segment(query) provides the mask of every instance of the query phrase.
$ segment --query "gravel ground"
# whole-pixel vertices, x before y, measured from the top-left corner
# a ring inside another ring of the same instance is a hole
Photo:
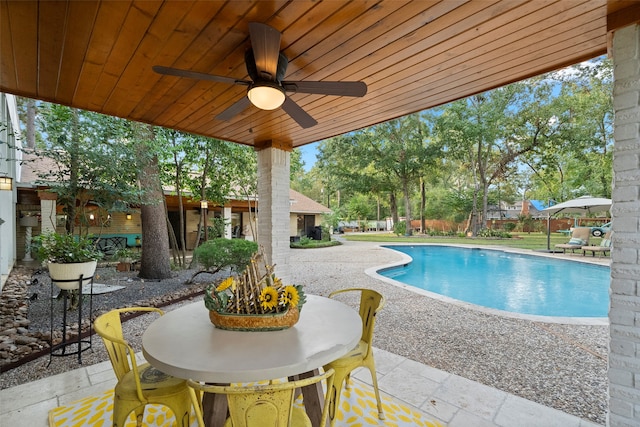
[[[320,249],[291,251],[291,282],[304,285],[306,293],[327,295],[333,290],[348,287],[368,287],[383,292],[387,303],[377,319],[374,345],[379,348],[505,391],[603,425],[606,421],[607,401],[607,359],[608,327],[554,324],[502,317],[439,301],[375,279],[364,273],[367,268],[400,261],[401,255],[370,243],[346,242],[341,246]],[[184,272],[161,282],[125,281],[120,274],[105,270],[98,282],[113,283],[120,277],[120,284],[126,284],[127,289],[93,297],[97,309],[136,304],[166,295],[187,294],[203,288],[214,277],[199,277],[201,283],[187,287],[183,282],[192,272]],[[76,368],[76,357],[54,358],[50,366],[47,355],[1,374],[0,385],[5,388]],[[39,298],[29,306],[30,329],[49,322],[49,306]],[[146,315],[127,321],[128,338],[139,351],[141,334],[153,318]],[[87,365],[107,360],[106,352],[97,337],[91,351],[83,353],[83,363]],[[165,307],[166,311],[202,297],[198,297]]]

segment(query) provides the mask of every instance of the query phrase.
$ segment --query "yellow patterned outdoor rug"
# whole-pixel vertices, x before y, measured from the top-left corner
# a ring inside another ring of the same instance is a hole
[[[383,408],[386,419],[382,421],[377,419],[377,407],[372,387],[359,381],[351,380],[351,389],[343,391],[336,423],[336,427],[354,427],[377,426],[402,427],[441,427],[437,422],[428,420],[426,415],[398,402],[387,396],[382,395]],[[113,391],[107,391],[101,395],[82,399],[54,409],[50,411],[49,416],[50,427],[108,427],[112,426]],[[171,411],[166,407],[159,405],[147,405],[143,420],[143,425],[152,427],[175,426],[175,420]],[[132,414],[125,427],[135,427],[135,421]],[[197,422],[193,421],[192,427],[197,427]]]

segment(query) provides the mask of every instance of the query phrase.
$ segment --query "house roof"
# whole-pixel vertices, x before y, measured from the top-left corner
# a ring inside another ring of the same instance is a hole
[[[39,179],[37,172],[51,170],[58,166],[51,158],[36,156],[25,151],[23,157],[22,176],[20,182],[23,186],[30,186],[36,183]],[[297,213],[318,214],[332,212],[329,208],[294,190],[290,189],[289,192],[291,213]],[[229,198],[229,205],[246,207],[247,200],[237,200]],[[188,194],[184,195],[188,198],[182,202],[186,203],[190,206],[199,206],[199,201],[194,201],[190,200]],[[173,197],[167,189],[167,197],[171,199]],[[254,199],[253,203],[258,203]],[[177,203],[171,203],[172,206]]]
[[[290,212],[292,213],[313,214],[330,213],[331,209],[328,208],[321,204],[298,192],[294,190],[290,189],[289,191],[290,205]]]
[[[193,133],[259,147],[272,146],[289,149],[426,109],[602,55],[607,52],[608,32],[640,19],[640,5],[633,0],[545,1],[495,0],[400,1],[396,0],[350,1],[168,1],[51,1],[7,0],[0,3],[0,91],[61,104]],[[305,130],[280,108],[269,112],[248,106],[228,121],[216,120],[216,116],[247,94],[244,86],[156,74],[151,66],[158,65],[238,79],[248,79],[244,56],[250,46],[249,22],[266,23],[282,33],[281,48],[289,63],[284,79],[298,81],[364,81],[369,89],[363,98],[291,93],[290,98],[319,122]]]
[[[541,211],[548,206],[548,202],[547,201],[537,200],[529,200],[530,204],[538,211]]]
[[[37,182],[41,180],[38,175],[39,172],[46,172],[58,169],[58,164],[51,157],[37,156],[33,154],[28,150],[22,151],[21,174],[18,184],[24,186],[28,186],[37,185]]]

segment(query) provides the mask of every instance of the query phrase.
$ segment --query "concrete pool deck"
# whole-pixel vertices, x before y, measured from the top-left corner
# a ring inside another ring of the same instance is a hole
[[[553,427],[596,427],[596,424],[562,412],[449,373],[428,367],[391,353],[376,349],[375,353],[379,385],[382,393],[390,396],[397,402],[425,414],[423,419],[441,422],[442,426],[457,427],[534,427],[538,426]],[[113,388],[116,382],[110,362],[103,362],[98,364],[80,368],[61,374],[0,391],[0,424],[5,426],[48,427],[48,414],[52,409],[89,396],[96,396]],[[368,371],[359,370],[354,373],[354,378],[367,384],[371,383]],[[387,425],[383,422],[372,423],[367,420],[364,425]],[[336,427],[347,425],[338,421]]]
[[[349,287],[365,287],[375,289],[385,295],[387,304],[377,317],[374,345],[382,350],[408,359],[559,410],[601,424],[605,424],[607,409],[607,362],[608,332],[607,319],[602,319],[596,324],[556,323],[495,314],[473,307],[448,302],[415,292],[368,275],[366,272],[406,261],[400,253],[382,247],[384,243],[346,241],[340,246],[310,250],[292,250],[291,255],[291,282],[303,285],[308,293],[327,295],[334,290]],[[608,265],[609,260],[566,254],[550,254],[524,250],[516,252],[568,260]],[[478,246],[491,249],[512,250],[501,247]]]
[[[441,301],[400,288],[367,275],[364,270],[401,261],[397,252],[381,248],[377,243],[346,242],[342,246],[313,250],[291,250],[291,282],[304,285],[307,292],[326,296],[333,289],[358,286],[376,288],[386,296],[387,304],[378,316],[374,341],[380,386],[383,392],[419,409],[450,427],[470,426],[487,427],[554,426],[585,427],[605,424],[607,386],[606,381],[608,330],[606,325],[572,325],[540,322],[497,315]],[[46,426],[46,412],[51,408],[113,385],[113,374],[108,362],[103,362],[0,391],[0,425]],[[581,255],[552,254],[548,256],[577,260]],[[370,382],[367,372],[358,372],[355,377],[365,382]],[[609,262],[604,258],[595,262]]]

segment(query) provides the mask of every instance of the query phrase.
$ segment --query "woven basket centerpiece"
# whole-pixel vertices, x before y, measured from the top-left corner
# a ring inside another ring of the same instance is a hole
[[[210,320],[217,328],[229,330],[248,331],[265,331],[286,329],[294,325],[298,321],[300,309],[306,300],[301,285],[283,285],[282,281],[273,274],[274,267],[266,264],[263,256],[259,253],[255,253],[249,264],[240,275],[228,277],[218,285],[212,284],[206,288],[204,302],[209,311]]]

